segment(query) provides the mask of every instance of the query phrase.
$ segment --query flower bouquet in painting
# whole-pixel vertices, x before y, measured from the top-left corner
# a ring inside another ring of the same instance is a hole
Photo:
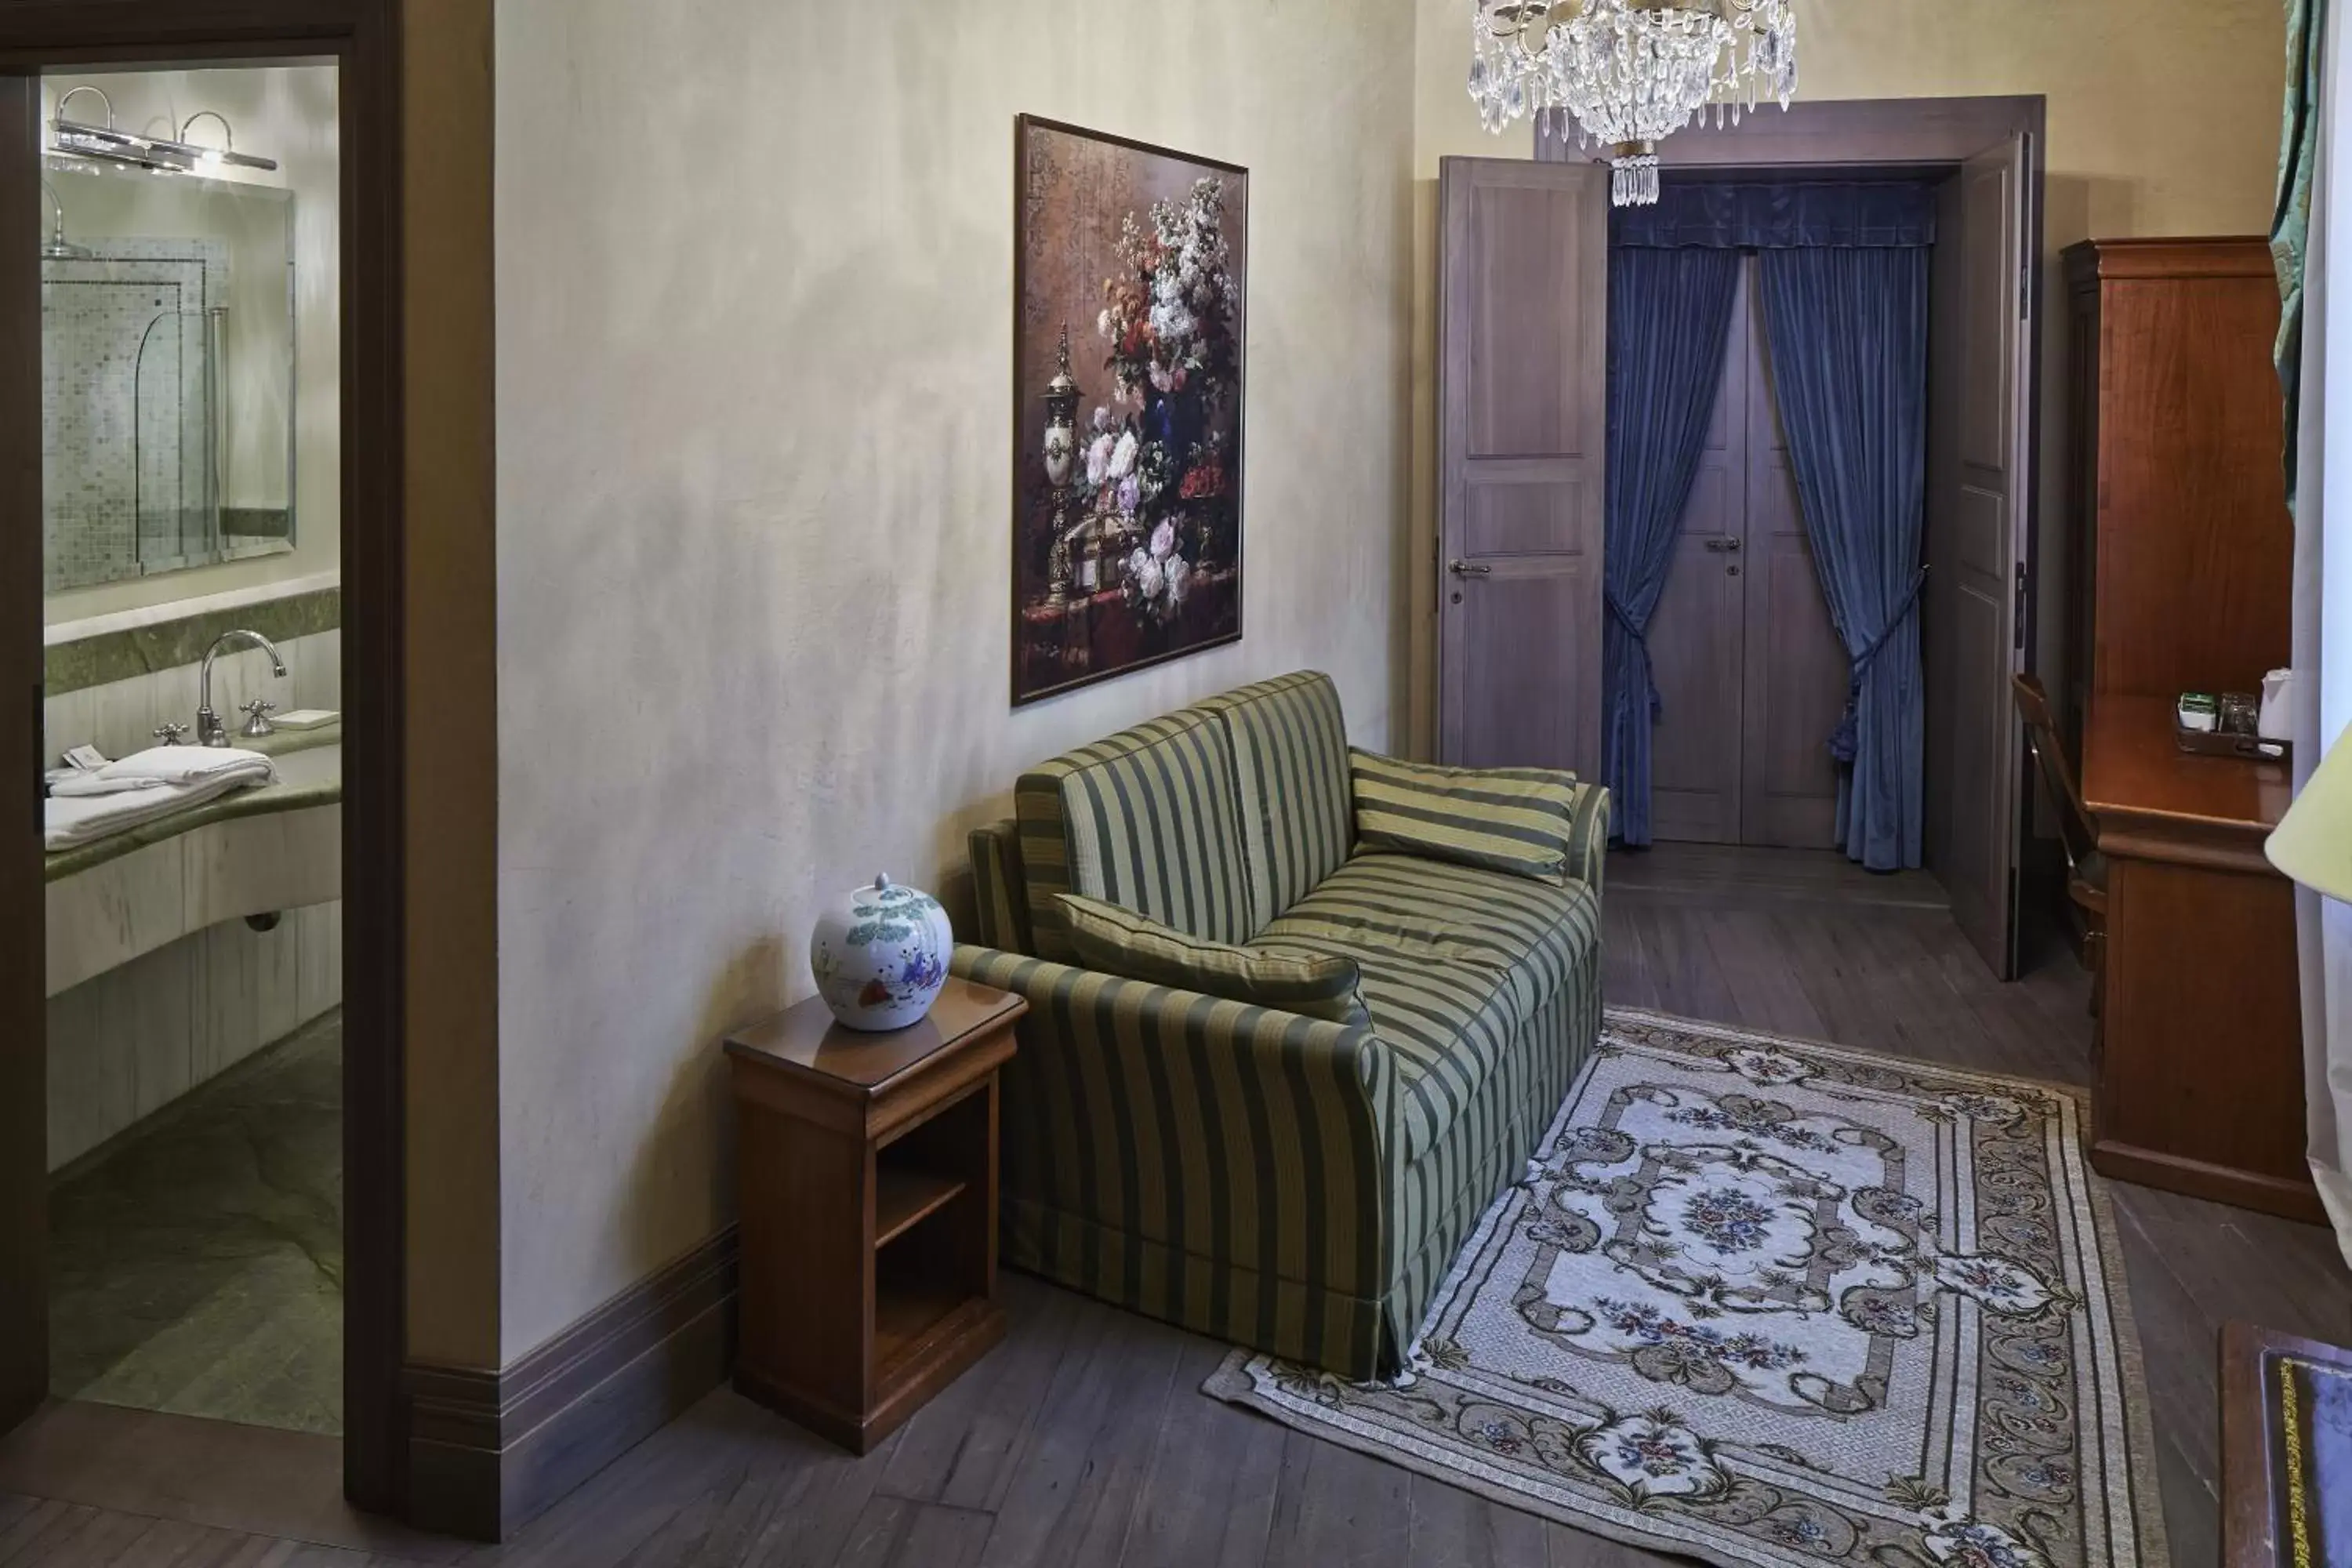
[[[1018,702],[1238,637],[1241,553],[1240,458],[1243,386],[1244,173],[1027,121],[1023,125],[1021,383],[1040,392],[1022,399],[1015,559],[1014,699]],[[1061,369],[1037,379],[1050,332]],[[1092,323],[1095,356],[1065,322]],[[1075,432],[1074,407],[1090,410]]]
[[[1164,622],[1181,606],[1195,563],[1214,547],[1228,497],[1225,447],[1212,417],[1233,396],[1238,350],[1233,335],[1239,303],[1222,225],[1222,181],[1203,176],[1183,203],[1157,202],[1140,224],[1131,214],[1123,224],[1118,252],[1130,272],[1106,280],[1097,330],[1108,347],[1103,367],[1113,376],[1114,402],[1097,407],[1087,469],[1095,508],[1122,537],[1141,539],[1124,562],[1123,595],[1139,613]]]

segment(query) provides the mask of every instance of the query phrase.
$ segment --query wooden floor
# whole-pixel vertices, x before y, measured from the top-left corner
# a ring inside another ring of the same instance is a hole
[[[1221,1346],[1015,1276],[1009,1342],[870,1457],[850,1459],[729,1394],[714,1394],[501,1550],[476,1549],[370,1525],[332,1506],[332,1461],[271,1434],[205,1440],[203,1476],[100,1461],[68,1405],[0,1449],[0,1565],[393,1564],[421,1562],[666,1568],[845,1564],[954,1568],[975,1564],[1278,1565],[1620,1565],[1666,1561],[1577,1533],[1300,1435],[1197,1393]],[[2088,1034],[2085,978],[2052,942],[2022,982],[1999,984],[1958,934],[1929,879],[1867,877],[1830,855],[1666,848],[1612,860],[1606,910],[1610,1000],[2001,1071],[2081,1082]],[[2215,1330],[2234,1316],[2336,1342],[2352,1342],[2352,1281],[2326,1231],[2141,1189],[2115,1188],[2131,1291],[2150,1375],[2166,1515],[2179,1568],[2217,1562]]]

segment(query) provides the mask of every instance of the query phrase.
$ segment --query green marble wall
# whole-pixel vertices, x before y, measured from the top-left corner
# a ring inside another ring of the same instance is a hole
[[[226,631],[244,627],[280,642],[339,627],[341,617],[339,586],[97,636],[46,648],[44,696],[51,697],[198,663],[212,642]]]

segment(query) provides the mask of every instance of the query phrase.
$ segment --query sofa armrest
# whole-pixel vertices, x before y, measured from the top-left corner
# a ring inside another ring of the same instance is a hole
[[[1034,952],[1024,874],[1017,820],[1008,819],[972,828],[967,837],[974,881],[976,928],[971,934],[981,945],[1024,953]]]
[[[1017,1027],[1019,1052],[1006,1069],[1001,1145],[1005,1193],[1196,1258],[1228,1259],[1267,1279],[1310,1282],[1351,1297],[1380,1298],[1393,1273],[1391,1193],[1406,1161],[1398,1081],[1391,1049],[1368,1030],[1137,982],[992,949],[960,944],[950,963],[954,974],[1023,995],[1031,1005]]]
[[[1596,896],[1602,892],[1612,805],[1611,791],[1604,785],[1579,781],[1575,783],[1576,796],[1566,874],[1589,885]]]

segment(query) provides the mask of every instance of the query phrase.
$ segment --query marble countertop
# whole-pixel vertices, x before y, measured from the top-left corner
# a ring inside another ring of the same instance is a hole
[[[168,840],[210,823],[335,804],[341,800],[341,732],[340,721],[310,731],[283,731],[268,737],[238,742],[239,748],[261,752],[276,760],[278,777],[271,784],[234,791],[175,814],[92,842],[45,855],[45,881],[73,876],[142,847]]]

